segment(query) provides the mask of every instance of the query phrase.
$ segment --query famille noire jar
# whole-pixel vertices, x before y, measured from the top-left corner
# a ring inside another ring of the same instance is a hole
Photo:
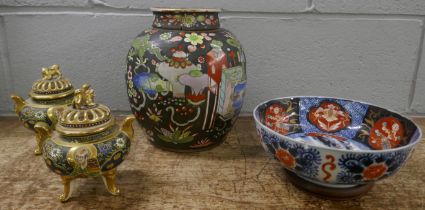
[[[19,118],[23,123],[25,127],[34,131],[34,126],[38,124],[41,125],[51,127],[55,124],[58,110],[70,104],[72,100],[74,92],[74,88],[69,80],[63,77],[59,65],[53,65],[48,68],[42,68],[42,78],[33,83],[32,89],[29,93],[29,98],[25,100],[16,95],[11,95],[12,100],[15,102],[15,111]],[[34,153],[37,155],[41,154],[41,147],[42,143],[39,135],[36,135],[36,147]]]
[[[134,117],[129,115],[120,126],[116,124],[115,119],[111,114],[110,109],[104,105],[93,102],[94,96],[94,91],[86,83],[82,88],[75,91],[74,97],[71,105],[67,106],[58,117],[58,121],[55,127],[57,135],[51,137],[47,124],[36,124],[34,127],[43,142],[43,158],[50,169],[61,176],[64,187],[64,193],[58,198],[63,202],[68,200],[72,193],[71,186],[73,179],[97,176],[102,176],[104,182],[108,191],[113,195],[117,195],[119,191],[115,183],[116,173],[116,169],[128,154],[133,136],[133,131],[132,124]]]
[[[129,99],[133,113],[146,132],[150,141],[156,146],[175,151],[196,151],[210,148],[221,143],[231,128],[241,109],[243,101],[246,84],[245,57],[239,42],[233,34],[224,29],[220,28],[218,9],[177,9],[153,8],[154,19],[152,27],[142,32],[133,42],[127,56],[126,80]]]

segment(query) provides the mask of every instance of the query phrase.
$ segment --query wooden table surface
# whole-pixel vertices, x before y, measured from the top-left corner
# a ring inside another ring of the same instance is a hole
[[[0,209],[164,209],[328,209],[425,209],[425,141],[421,142],[407,164],[394,176],[377,183],[369,193],[360,198],[344,201],[332,201],[319,198],[300,190],[289,183],[279,163],[267,156],[260,144],[255,129],[253,119],[249,117],[240,118],[224,143],[220,146],[206,152],[185,154],[163,151],[152,146],[147,140],[140,129],[136,129],[135,141],[127,159],[118,169],[119,174],[117,180],[122,195],[114,196],[107,193],[100,178],[79,179],[72,198],[62,205],[56,198],[62,191],[62,184],[59,176],[49,171],[41,158],[32,154],[35,143],[32,133],[24,128],[16,118],[0,118]],[[415,119],[425,130],[425,119]]]

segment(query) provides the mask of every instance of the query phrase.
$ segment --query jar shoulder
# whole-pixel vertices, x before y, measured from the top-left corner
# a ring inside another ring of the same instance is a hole
[[[186,31],[165,29],[153,28],[149,28],[140,33],[132,42],[132,47],[139,48],[140,45],[144,46],[149,47],[148,45],[152,45],[161,48],[169,46],[169,45],[178,47],[180,45],[208,45],[212,44],[216,47],[223,47],[223,45],[229,45],[230,48],[234,47],[237,48],[236,50],[242,51],[242,48],[238,39],[233,33],[226,29],[222,28],[214,30],[196,31]]]

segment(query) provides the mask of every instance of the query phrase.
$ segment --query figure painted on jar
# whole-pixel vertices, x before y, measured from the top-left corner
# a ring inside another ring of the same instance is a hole
[[[173,48],[169,49],[173,52],[172,58],[167,60],[167,61],[160,64],[157,71],[162,77],[166,79],[171,83],[172,87],[173,97],[181,98],[185,98],[185,85],[179,82],[179,76],[181,75],[188,74],[190,71],[198,69],[188,59],[188,53],[184,52],[182,46],[177,49]]]
[[[182,84],[187,86],[191,88],[191,92],[187,93],[186,97],[189,102],[194,105],[198,105],[205,101],[206,97],[206,95],[204,92],[205,88],[207,88],[209,83],[209,78],[208,74],[206,74],[202,73],[200,65],[197,70],[193,70],[188,73],[189,74],[184,74],[179,76],[179,82]]]
[[[208,66],[209,86],[209,90],[207,94],[207,106],[205,116],[206,116],[203,123],[203,129],[207,129],[211,128],[214,124],[218,102],[220,84],[223,70],[227,68],[227,59],[225,53],[219,48],[214,48],[209,52],[207,54],[206,59]]]

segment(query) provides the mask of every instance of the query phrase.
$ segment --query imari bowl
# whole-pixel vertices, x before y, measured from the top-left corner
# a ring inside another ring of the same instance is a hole
[[[349,197],[361,195],[369,190],[374,182],[393,175],[402,167],[421,138],[421,129],[409,119],[390,110],[366,103],[345,99],[321,97],[286,97],[271,100],[261,103],[255,108],[253,113],[255,118],[257,131],[264,149],[284,166],[288,175],[288,179],[296,185],[309,191],[333,197]]]

